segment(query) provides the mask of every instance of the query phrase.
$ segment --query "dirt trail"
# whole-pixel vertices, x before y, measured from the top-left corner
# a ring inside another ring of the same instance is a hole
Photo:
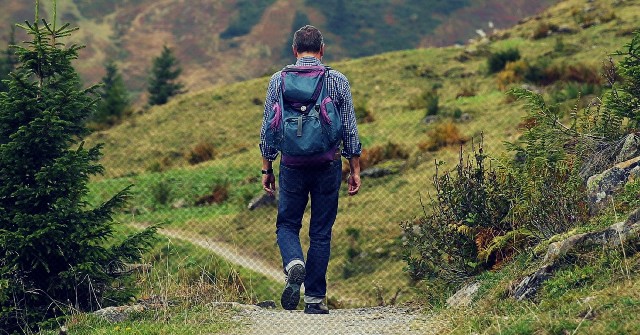
[[[293,311],[288,311],[273,309],[269,310],[249,307],[240,312],[237,319],[242,325],[240,330],[236,329],[232,334],[253,335],[302,335],[306,334],[357,335],[414,335],[436,334],[442,330],[441,325],[437,325],[430,321],[429,315],[413,309],[400,307],[379,307],[331,310],[329,315],[308,315],[299,310]]]
[[[211,251],[233,264],[246,268],[276,281],[284,282],[284,274],[282,270],[271,265],[262,260],[255,259],[244,255],[241,249],[231,244],[217,241],[188,232],[183,230],[160,228],[158,233],[167,237],[183,240]],[[140,223],[134,223],[133,226],[140,229],[145,229],[148,225]]]
[[[429,316],[415,309],[394,306],[331,310],[329,315],[306,315],[301,310],[289,311],[278,309],[265,309],[255,306],[241,305],[234,303],[220,303],[220,306],[230,306],[239,313],[236,319],[241,325],[240,329],[234,330],[233,335],[299,335],[303,334],[356,335],[410,335],[437,334],[440,328],[429,321]],[[162,228],[158,230],[159,234],[172,238],[184,240],[212,251],[231,263],[244,267],[279,282],[285,278],[281,269],[272,266],[263,261],[244,256],[241,249],[228,243],[218,242],[183,231]],[[148,225],[137,223],[132,226],[142,229]]]

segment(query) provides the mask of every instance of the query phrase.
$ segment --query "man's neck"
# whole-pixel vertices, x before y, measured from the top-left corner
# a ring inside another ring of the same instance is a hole
[[[322,60],[322,56],[320,53],[304,52],[302,53],[298,53],[297,55],[297,59],[300,59],[304,57],[313,57],[321,61]]]

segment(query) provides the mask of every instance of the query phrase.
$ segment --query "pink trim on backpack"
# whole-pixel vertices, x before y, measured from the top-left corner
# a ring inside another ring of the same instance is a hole
[[[320,109],[321,113],[320,114],[322,118],[323,121],[328,124],[331,124],[332,122],[328,115],[328,113],[326,109],[326,104],[330,103],[332,100],[330,96],[328,96],[321,102]]]
[[[282,111],[280,106],[278,102],[273,105],[273,109],[275,113],[274,117],[270,124],[270,128],[274,130],[277,130],[280,126],[282,119]]]

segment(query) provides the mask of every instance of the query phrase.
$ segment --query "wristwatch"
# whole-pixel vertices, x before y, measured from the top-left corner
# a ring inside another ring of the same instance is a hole
[[[273,170],[274,169],[270,168],[266,170],[261,170],[261,172],[263,175],[268,174],[273,174]]]

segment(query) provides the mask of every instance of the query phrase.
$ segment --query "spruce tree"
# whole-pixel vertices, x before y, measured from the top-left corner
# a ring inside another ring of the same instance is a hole
[[[606,76],[613,89],[604,97],[608,107],[618,118],[628,118],[628,129],[636,131],[640,126],[640,30],[636,30],[631,41],[625,45],[625,50],[615,52],[614,55],[623,57],[617,68],[611,66]]]
[[[148,105],[160,105],[164,104],[173,96],[182,92],[183,84],[177,80],[182,71],[181,67],[179,66],[178,61],[173,54],[172,50],[165,45],[161,54],[161,55],[153,59],[152,69],[148,87],[149,97]]]
[[[65,46],[60,40],[77,30],[66,25],[56,28],[54,0],[53,23],[38,19],[38,1],[36,1],[36,22],[19,25],[33,38],[30,42],[16,48],[18,66],[10,78],[8,91],[0,94],[0,328],[9,334],[21,332],[30,333],[41,329],[42,321],[63,314],[65,305],[82,311],[122,302],[132,291],[119,271],[124,262],[138,261],[141,249],[148,248],[154,235],[155,227],[129,236],[116,238],[112,216],[127,201],[128,189],[123,190],[99,205],[91,205],[86,200],[89,178],[104,171],[98,161],[101,155],[101,146],[86,147],[82,139],[86,133],[85,118],[94,110],[96,86],[82,90],[78,75],[70,63],[78,57],[79,45]]]
[[[109,61],[105,66],[106,73],[102,80],[102,87],[98,90],[101,100],[98,104],[95,112],[90,119],[89,127],[94,130],[112,126],[118,123],[125,114],[130,108],[128,92],[125,86],[124,81],[118,70],[117,66],[113,61]]]
[[[0,92],[5,92],[8,90],[8,86],[6,82],[9,78],[9,74],[15,69],[16,63],[16,59],[13,48],[15,44],[15,27],[11,26],[7,48],[4,51],[0,59]]]

